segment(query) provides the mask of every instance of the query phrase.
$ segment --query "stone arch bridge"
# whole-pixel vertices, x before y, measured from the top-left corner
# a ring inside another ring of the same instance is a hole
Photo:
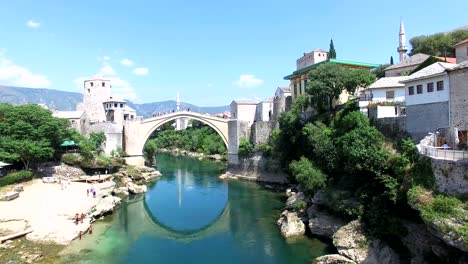
[[[144,165],[143,150],[145,143],[153,132],[164,124],[181,118],[187,118],[196,120],[208,125],[216,131],[222,138],[226,146],[228,153],[228,163],[233,164],[238,164],[238,149],[239,135],[238,137],[239,125],[237,120],[231,120],[200,113],[188,111],[178,111],[172,113],[136,121],[125,121],[124,128],[124,134],[123,145],[127,155],[126,160],[127,164],[140,166]]]

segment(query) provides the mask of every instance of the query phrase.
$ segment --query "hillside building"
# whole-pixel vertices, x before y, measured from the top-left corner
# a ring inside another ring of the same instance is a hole
[[[130,121],[134,121],[139,119],[134,109],[127,105],[125,100],[114,98],[111,95],[111,81],[101,76],[95,76],[95,77],[85,80],[83,86],[83,101],[77,104],[76,111],[57,111],[53,112],[53,116],[68,119],[72,127],[76,129],[81,134],[87,136],[93,132],[104,132],[106,136],[106,142],[104,148],[104,152],[109,155],[111,151],[123,146],[123,137],[124,123]]]

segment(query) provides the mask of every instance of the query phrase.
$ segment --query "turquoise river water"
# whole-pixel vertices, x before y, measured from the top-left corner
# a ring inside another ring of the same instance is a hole
[[[316,239],[304,237],[292,239],[284,239],[279,232],[276,222],[284,206],[285,196],[281,193],[277,193],[267,190],[255,183],[242,181],[223,181],[218,178],[224,165],[219,163],[184,157],[176,157],[166,154],[157,154],[157,167],[164,176],[149,187],[147,194],[128,198],[108,220],[96,225],[94,234],[74,243],[66,249],[63,258],[68,263],[249,263],[310,263],[316,257],[333,251],[326,244]]]

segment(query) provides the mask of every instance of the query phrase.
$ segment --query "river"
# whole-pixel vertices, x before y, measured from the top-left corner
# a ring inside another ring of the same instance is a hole
[[[163,177],[150,186],[146,194],[128,198],[111,217],[96,226],[94,234],[81,241],[73,243],[67,250],[76,254],[63,257],[66,262],[93,263],[310,263],[315,257],[329,253],[333,250],[324,243],[316,239],[304,237],[292,239],[284,239],[279,232],[276,222],[284,205],[285,195],[267,190],[253,182],[239,181],[223,181],[218,178],[224,165],[210,161],[201,161],[193,158],[172,156],[168,154],[157,154],[157,168],[162,172]]]

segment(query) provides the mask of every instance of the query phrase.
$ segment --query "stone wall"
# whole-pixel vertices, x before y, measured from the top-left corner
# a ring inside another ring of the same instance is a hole
[[[269,157],[263,157],[259,155],[254,156],[249,158],[240,158],[238,164],[229,164],[228,170],[226,174],[236,177],[244,179],[257,181],[261,182],[280,183],[288,183],[288,175],[282,171],[280,162]]]
[[[403,134],[406,130],[406,116],[400,116],[398,117],[391,117],[375,119],[371,119],[371,121],[378,130],[387,137],[391,137],[394,138],[398,136]]]
[[[118,124],[107,122],[103,122],[101,123],[95,123],[90,125],[88,130],[88,134],[87,135],[92,132],[104,132],[106,136],[106,140],[105,144],[104,151],[107,155],[110,155],[111,151],[117,149],[117,147],[123,147],[123,126]]]
[[[438,102],[440,103],[435,103],[415,105],[407,105],[406,108],[407,130],[413,137],[416,141],[420,141],[422,139],[430,132],[435,132],[438,128],[449,127],[449,106],[448,102]]]
[[[432,159],[432,165],[436,182],[436,186],[438,191],[446,194],[453,195],[459,195],[468,193],[468,162],[461,162],[451,161],[436,159]]]
[[[252,126],[251,135],[251,140],[255,145],[264,143],[268,143],[270,134],[272,130],[271,124],[275,123],[273,122],[256,121]]]
[[[457,127],[459,131],[468,131],[468,72],[468,68],[457,70],[449,73],[450,83],[450,113],[451,127]]]

